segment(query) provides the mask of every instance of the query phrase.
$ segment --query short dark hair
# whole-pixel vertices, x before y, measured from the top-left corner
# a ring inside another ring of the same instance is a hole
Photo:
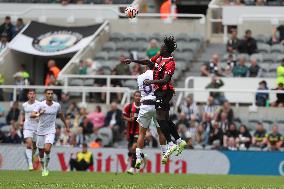
[[[28,93],[31,92],[32,92],[36,93],[35,89],[28,89]]]
[[[17,21],[22,22],[23,22],[23,19],[22,18],[18,18]]]
[[[46,88],[44,92],[47,93],[47,91],[52,91],[53,93],[53,89],[47,88],[47,90]]]
[[[85,143],[83,143],[82,146],[83,147],[87,148],[89,146]]]
[[[170,37],[165,37],[164,39],[164,43],[166,47],[169,52],[170,53],[174,52],[177,47],[177,44],[175,40],[174,36],[168,36]]]
[[[6,20],[10,20],[12,18],[10,16],[6,16],[5,18]]]
[[[245,31],[245,34],[251,33],[253,32],[249,29]]]
[[[137,93],[141,94],[141,91],[137,90],[133,93],[135,95]]]

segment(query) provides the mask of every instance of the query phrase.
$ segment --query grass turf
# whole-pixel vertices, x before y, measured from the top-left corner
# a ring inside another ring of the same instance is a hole
[[[109,188],[118,189],[141,189],[165,189],[169,188],[174,189],[184,188],[201,189],[238,189],[254,189],[261,188],[265,189],[280,188],[284,188],[284,177],[253,176],[242,176],[208,175],[194,175],[160,174],[138,174],[134,175],[107,173],[74,172],[50,172],[49,177],[41,177],[41,172],[7,171],[0,171],[0,189],[61,189],[65,188],[68,189],[84,189],[88,188],[105,189]]]

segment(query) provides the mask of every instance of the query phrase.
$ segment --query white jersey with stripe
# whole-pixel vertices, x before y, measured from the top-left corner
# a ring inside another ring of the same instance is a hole
[[[54,134],[55,132],[55,126],[56,118],[58,114],[61,110],[61,107],[59,103],[53,101],[52,105],[50,106],[46,104],[46,101],[42,101],[37,108],[33,111],[38,112],[44,109],[44,113],[40,116],[39,121],[39,125],[37,131],[37,135],[41,135]]]
[[[153,80],[153,71],[151,70],[147,70],[146,72],[138,76],[137,82],[138,84],[139,90],[141,93],[141,102],[145,100],[155,100],[156,98],[154,94],[154,85],[144,85],[144,81],[147,80]]]
[[[24,114],[25,119],[24,124],[24,130],[29,130],[36,131],[38,126],[39,120],[36,118],[31,118],[31,114],[34,110],[35,108],[36,110],[36,106],[39,106],[40,102],[38,101],[33,102],[35,103],[30,104],[28,100],[27,102],[23,103],[22,106],[22,111]]]

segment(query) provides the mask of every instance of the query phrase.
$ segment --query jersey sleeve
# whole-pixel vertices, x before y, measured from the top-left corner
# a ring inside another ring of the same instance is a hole
[[[156,62],[160,55],[158,53],[157,55],[151,58],[150,60],[152,63],[156,63]]]
[[[172,61],[168,63],[165,65],[165,74],[172,76],[174,74],[175,68],[176,65],[174,64],[176,64],[175,61]]]
[[[39,104],[36,104],[33,111],[35,112],[39,112],[42,107],[40,106],[42,106],[41,103],[37,103]]]
[[[123,115],[127,117],[130,117],[130,104],[128,104],[124,106],[123,111]]]

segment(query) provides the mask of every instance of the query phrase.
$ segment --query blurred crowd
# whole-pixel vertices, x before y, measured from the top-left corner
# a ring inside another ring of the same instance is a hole
[[[235,117],[234,112],[229,102],[224,100],[221,106],[214,105],[214,98],[210,95],[205,105],[197,105],[189,95],[180,106],[177,112],[172,111],[171,118],[176,123],[179,132],[183,139],[186,140],[190,149],[206,149],[229,150],[246,150],[250,149],[257,150],[267,150],[271,151],[280,150],[283,146],[283,137],[279,130],[279,128],[275,123],[266,127],[260,122],[255,123],[255,125],[250,125],[250,128],[256,128],[251,130],[245,125],[240,118]],[[66,116],[66,121],[71,129],[71,133],[66,132],[61,121],[56,121],[56,137],[54,146],[81,146],[86,142],[91,148],[108,147],[124,147],[127,145],[126,124],[122,116],[122,111],[116,102],[112,102],[107,111],[103,111],[100,106],[96,106],[93,111],[88,112],[85,107],[79,107],[76,102],[71,100],[68,94],[62,93],[60,102],[63,110]],[[19,116],[21,111],[18,102],[14,102],[8,113],[0,105],[0,117],[6,116],[6,122],[0,124],[0,143],[8,143],[19,144],[23,142],[22,127],[18,124]],[[150,147],[158,147],[158,144],[155,132],[149,131],[146,137],[146,144]]]
[[[264,6],[268,5],[271,6],[279,6],[284,5],[284,1],[282,0],[223,0],[223,5],[235,5],[239,6],[246,5]]]

